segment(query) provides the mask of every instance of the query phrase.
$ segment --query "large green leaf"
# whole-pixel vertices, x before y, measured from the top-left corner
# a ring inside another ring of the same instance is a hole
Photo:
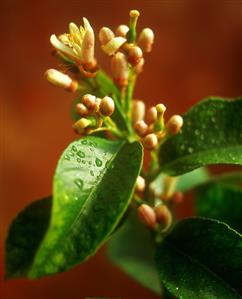
[[[196,191],[196,209],[198,215],[215,219],[225,222],[233,228],[242,233],[242,188],[235,185],[218,182],[206,184],[200,187]]]
[[[176,224],[172,231],[157,248],[156,259],[157,264],[161,281],[168,290],[168,291],[178,298],[189,299],[199,298],[197,299],[233,299],[242,298],[242,236],[225,224],[214,220],[202,218],[189,218]]]
[[[108,244],[108,256],[111,261],[129,275],[141,284],[146,287],[150,289],[156,293],[161,294],[161,287],[157,271],[154,260],[154,248],[151,237],[149,232],[139,220],[137,216],[136,210],[132,210],[123,226],[113,235]]]
[[[48,227],[50,221],[51,209],[51,198],[44,198],[46,199],[39,200],[32,203],[23,210],[18,215],[11,224],[6,242],[5,253],[5,274],[6,278],[11,278],[18,277],[26,275],[33,261],[36,252],[45,234]]]
[[[140,171],[140,167],[142,162],[142,147],[139,142],[131,143],[126,143],[119,141],[111,141],[95,137],[86,137],[70,144],[61,157],[58,164],[54,178],[53,199],[53,205],[50,225],[44,239],[35,255],[34,260],[27,274],[28,277],[34,278],[59,272],[64,271],[78,263],[83,261],[96,252],[96,251],[104,242],[115,228],[127,208],[132,195],[137,177]]]
[[[214,164],[237,164],[242,165],[242,99],[230,100],[226,100],[219,98],[209,98],[192,107],[184,116],[184,125],[180,133],[167,139],[161,147],[159,156],[161,171],[171,175],[179,175],[200,167],[205,165]]]

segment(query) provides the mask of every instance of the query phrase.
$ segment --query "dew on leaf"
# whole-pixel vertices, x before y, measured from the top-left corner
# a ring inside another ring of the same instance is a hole
[[[78,151],[77,154],[80,158],[84,158],[85,157],[85,153],[82,151]]]
[[[70,160],[70,156],[69,155],[65,155],[64,158],[66,160]]]
[[[91,177],[92,176],[94,176],[94,174],[93,170],[90,170]]]
[[[77,152],[77,148],[74,144],[71,149],[73,152]]]
[[[96,158],[95,161],[95,163],[97,167],[101,167],[103,163],[102,162],[99,158]]]
[[[85,140],[83,140],[80,142],[84,145],[87,145],[87,140],[83,139]]]
[[[83,180],[79,178],[78,178],[74,180],[74,182],[79,189],[82,190],[83,186]]]

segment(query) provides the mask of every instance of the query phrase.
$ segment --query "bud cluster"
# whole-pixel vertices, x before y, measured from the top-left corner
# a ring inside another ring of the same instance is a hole
[[[161,141],[168,135],[174,135],[179,133],[182,127],[183,123],[183,118],[179,115],[173,115],[165,124],[164,119],[164,112],[166,111],[166,107],[162,104],[158,104],[154,107],[149,108],[147,112],[145,110],[145,104],[141,101],[133,101],[132,114],[133,125],[134,129],[137,134],[141,139],[145,148],[149,150],[154,150]]]
[[[78,134],[85,135],[89,134],[103,125],[103,121],[108,117],[112,115],[115,109],[115,105],[113,99],[110,97],[106,96],[102,99],[90,94],[86,94],[82,97],[82,101],[76,105],[76,111],[81,117],[73,126],[74,131]]]
[[[163,232],[167,231],[170,227],[172,222],[172,214],[170,210],[166,205],[162,204],[159,205],[155,207],[151,207],[150,205],[146,204],[141,204],[138,208],[138,215],[140,219],[148,228],[153,229],[161,230]]]

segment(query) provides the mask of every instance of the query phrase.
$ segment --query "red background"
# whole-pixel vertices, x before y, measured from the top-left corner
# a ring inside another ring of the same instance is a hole
[[[109,26],[113,29],[121,23],[127,22],[129,9],[140,9],[141,15],[138,28],[149,26],[155,31],[155,43],[153,51],[146,58],[145,71],[139,78],[135,96],[150,103],[163,102],[168,108],[168,115],[175,113],[182,113],[192,104],[209,95],[217,95],[231,97],[242,95],[242,20],[241,15],[242,5],[241,1],[129,1],[97,1],[56,0],[48,1],[0,0],[1,19],[0,55],[1,145],[1,229],[0,235],[1,248],[1,275],[3,271],[3,244],[9,224],[18,211],[33,200],[40,198],[51,193],[52,176],[59,156],[68,143],[74,138],[71,128],[71,122],[69,111],[72,96],[57,88],[52,87],[45,82],[43,74],[47,68],[57,67],[57,63],[50,54],[51,48],[49,41],[50,33],[65,33],[70,20],[81,24],[83,15],[88,18],[96,31],[103,26]],[[102,250],[91,260],[66,273],[36,281],[20,280],[1,282],[0,294],[3,299],[40,299],[44,298],[59,299],[63,298],[78,299],[87,296],[104,296],[132,298],[158,298],[134,282],[106,261]],[[108,59],[98,49],[97,54],[100,64],[108,65]]]

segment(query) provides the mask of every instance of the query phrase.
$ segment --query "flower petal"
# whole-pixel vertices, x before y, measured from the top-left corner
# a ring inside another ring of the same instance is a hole
[[[102,50],[108,55],[110,56],[114,54],[118,51],[121,46],[127,41],[125,38],[121,37],[114,37],[114,38],[110,40],[107,44],[101,46]]]
[[[50,38],[50,41],[53,47],[57,50],[58,50],[63,53],[72,58],[72,59],[79,60],[79,57],[75,54],[73,50],[64,44],[57,38],[55,34],[52,34]]]

